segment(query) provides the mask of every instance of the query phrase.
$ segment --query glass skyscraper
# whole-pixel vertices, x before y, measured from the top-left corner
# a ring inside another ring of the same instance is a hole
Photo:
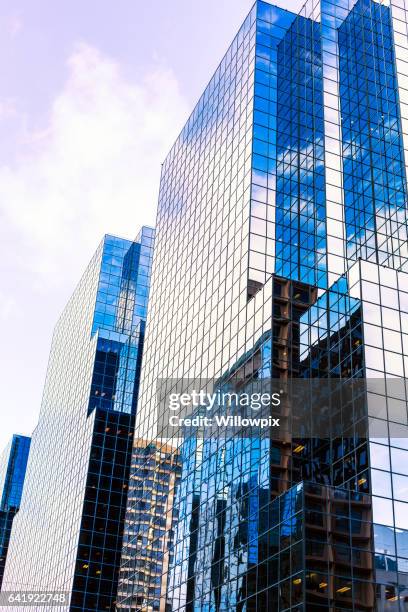
[[[408,312],[407,211],[408,114],[408,4],[403,0],[309,0],[297,15],[257,0],[163,163],[150,297],[135,439],[148,441],[156,448],[172,448],[181,470],[166,510],[168,537],[152,530],[148,548],[139,549],[147,528],[138,509],[149,500],[151,486],[129,500],[126,530],[129,535],[118,599],[121,609],[136,610],[227,612],[231,611],[408,610],[408,448],[407,425]],[[180,436],[158,410],[158,386],[169,393],[182,383],[199,390],[205,381],[227,382],[235,378],[244,390],[261,381],[330,381],[338,390],[355,389],[358,396],[344,404],[329,400],[318,416],[327,420],[327,429],[318,436],[295,434],[275,438],[267,431],[258,435],[243,433]],[[141,563],[155,563],[158,549],[170,559],[152,590],[150,573],[140,571]],[[132,466],[134,481],[153,480],[151,457]]]
[[[149,287],[154,230],[144,226],[134,242],[107,235],[102,241],[68,303],[55,328],[38,424],[33,434],[24,490],[19,513],[14,521],[2,590],[62,591],[68,594],[69,610],[113,610],[116,597],[118,575],[134,428]]]
[[[14,435],[0,457],[0,589],[1,587],[8,549],[11,530],[14,518],[18,510],[20,505],[26,470],[31,438],[20,435]]]

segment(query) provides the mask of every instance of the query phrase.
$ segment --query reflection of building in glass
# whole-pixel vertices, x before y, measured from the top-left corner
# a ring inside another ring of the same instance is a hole
[[[299,483],[270,503],[272,530],[262,538],[270,555],[257,568],[272,585],[268,600],[271,609],[293,609],[306,603],[307,609],[317,610],[330,608],[343,609],[374,609],[375,601],[375,591],[372,580],[373,574],[373,558],[371,550],[371,497],[360,493],[308,483]],[[266,538],[271,542],[268,547]]]
[[[336,610],[405,610],[408,604],[408,485],[407,400],[404,380],[408,369],[407,187],[405,162],[408,158],[408,48],[406,6],[401,0],[309,0],[298,16],[257,0],[163,164],[151,295],[135,438],[173,446],[181,461],[181,477],[174,495],[178,521],[172,525],[171,552],[166,582],[168,611]],[[157,418],[156,383],[165,380],[169,394],[183,379],[199,388],[206,379],[224,382],[240,377],[246,390],[261,380],[328,379],[346,387],[353,380],[367,380],[363,401],[342,405],[328,404],[326,436],[273,439],[269,432],[253,435],[192,437],[179,440],[170,426]],[[129,594],[142,555],[135,544],[126,562]],[[129,503],[128,512],[147,496]],[[154,594],[144,605],[153,606]]]
[[[11,440],[3,452],[0,456],[0,588],[1,588],[8,549],[11,530],[13,521],[20,505],[26,470],[31,438],[20,435],[13,435]]]
[[[371,549],[375,558],[375,577],[378,605],[382,609],[404,609],[408,600],[408,554],[407,495],[408,477],[406,461],[408,457],[407,414],[407,392],[405,379],[406,353],[404,323],[408,316],[408,273],[360,260],[350,266],[346,274],[318,299],[316,303],[301,319],[301,360],[307,376],[347,379],[354,378],[366,378],[366,415],[369,420],[369,436],[362,438],[352,432],[358,421],[356,414],[338,412],[337,419],[350,434],[341,439],[335,439],[319,445],[320,452],[324,449],[325,461],[314,462],[320,474],[313,474],[313,480],[328,483],[355,491],[371,493],[371,520],[372,534]],[[305,465],[312,450],[306,441],[301,453]],[[306,472],[303,479],[310,479]]]
[[[163,577],[167,575],[170,558],[170,551],[173,537],[172,533],[177,520],[177,510],[174,506],[174,496],[177,483],[180,476],[180,463],[178,454],[172,446],[164,445],[159,446],[136,438],[132,451],[131,470],[128,494],[128,507],[125,525],[118,593],[118,609],[136,609],[147,612],[156,610],[166,612],[167,584]],[[137,555],[136,564],[132,563]]]
[[[19,513],[14,522],[3,585],[6,590],[68,591],[70,595],[70,610],[112,610],[116,597],[131,454],[149,285],[154,232],[151,228],[144,227],[134,242],[111,236],[105,236],[74,292],[55,328],[39,421],[33,436],[25,486]]]

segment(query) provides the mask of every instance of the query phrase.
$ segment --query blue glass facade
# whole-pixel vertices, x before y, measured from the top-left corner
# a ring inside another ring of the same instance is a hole
[[[122,540],[144,336],[154,234],[153,229],[144,226],[134,242],[109,235],[105,236],[59,320],[55,329],[39,421],[33,436],[25,487],[18,516],[14,525],[3,585],[4,590],[67,591],[71,610],[112,610],[115,604]],[[51,469],[43,471],[46,463]]]
[[[20,435],[13,435],[12,439],[3,452],[0,457],[0,590],[1,588],[13,520],[19,508],[23,489],[31,438]]]
[[[392,26],[391,7],[366,0],[359,0],[338,29],[339,61],[340,82],[339,87],[342,128],[345,218],[347,246],[347,257],[353,259],[360,257],[394,268],[399,268],[406,265],[406,255],[403,250],[407,239],[406,216],[407,189],[394,48]]]
[[[186,436],[180,448],[182,469],[180,485],[175,494],[174,543],[167,588],[167,603],[170,610],[236,610],[245,609],[252,610],[273,609],[282,590],[282,600],[291,605],[291,580],[297,581],[304,568],[304,514],[292,519],[292,493],[285,494],[294,482],[301,482],[308,468],[307,480],[312,480],[322,471],[322,462],[307,462],[295,455],[291,458],[288,444],[272,441],[268,430],[262,435],[244,436],[241,430],[234,435],[220,435],[215,431],[212,436],[195,437],[195,431]],[[244,355],[224,377],[224,381],[246,381],[241,390],[250,393],[255,382],[266,381],[265,390],[271,377],[283,380],[288,376],[301,376],[299,346],[301,317],[316,298],[316,290],[303,283],[290,281],[275,275],[273,279],[272,311],[274,315],[274,326],[263,333],[254,347]],[[303,589],[295,582],[293,604],[302,602]],[[283,502],[281,525],[279,518],[279,498]]]
[[[277,95],[278,99],[277,116],[277,148],[276,217],[276,273],[287,278],[299,279],[312,285],[322,287],[327,287],[325,182],[324,161],[324,132],[321,41],[319,23],[298,15],[278,45]]]
[[[180,465],[180,479],[174,477],[166,507],[167,537],[151,534],[141,555],[136,542],[143,530],[137,514],[139,505],[149,501],[142,484],[147,464],[134,465],[130,475],[140,484],[139,499],[130,499],[127,512],[130,525],[119,600],[120,608],[177,611],[240,611],[407,610],[408,600],[407,398],[405,381],[408,365],[408,283],[405,270],[408,253],[406,228],[408,131],[408,4],[403,0],[308,0],[297,15],[257,0],[163,164],[148,319],[135,438],[173,449]],[[332,380],[342,388],[351,381],[364,382],[363,400],[337,405],[332,396],[319,419],[328,421],[324,435],[273,439],[269,431],[256,435],[178,435],[158,415],[157,382],[169,393],[182,383],[199,388],[203,381],[242,380],[244,390],[271,378],[286,384],[297,379]],[[141,562],[152,563],[158,551],[169,559],[161,568],[155,590],[140,569]]]
[[[153,237],[151,228],[143,228],[135,243],[112,237],[106,237],[102,258],[101,269],[97,292],[95,311],[92,326],[92,336],[97,335],[97,344],[89,407],[90,411],[96,407],[135,415],[146,316],[152,253]]]

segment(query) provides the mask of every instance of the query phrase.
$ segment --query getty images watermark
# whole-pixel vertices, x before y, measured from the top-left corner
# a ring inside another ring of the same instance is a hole
[[[401,423],[387,424],[382,417],[385,406],[393,399],[394,404],[408,405],[408,380],[384,379],[318,379],[291,378],[286,380],[268,378],[254,379],[248,376],[234,377],[226,379],[158,379],[156,391],[156,411],[155,419],[157,430],[162,438],[211,437],[221,435],[266,436],[286,442],[290,438],[312,439],[355,438],[373,437],[381,439],[388,436],[402,439],[408,437],[408,427]]]
[[[172,393],[168,394],[169,423],[170,427],[177,428],[237,428],[241,429],[250,427],[262,429],[280,426],[280,418],[271,414],[271,410],[279,408],[281,404],[281,393],[277,391],[273,392],[225,392],[218,390],[214,392],[208,392],[203,389]]]

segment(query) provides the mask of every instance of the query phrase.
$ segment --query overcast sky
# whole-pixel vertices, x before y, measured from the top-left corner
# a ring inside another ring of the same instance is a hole
[[[37,421],[53,327],[58,317],[104,233],[112,233],[133,239],[142,224],[154,224],[159,181],[160,164],[250,8],[252,0],[84,0],[16,0],[3,2],[0,11],[0,248],[1,389],[0,451],[14,432],[30,434]],[[297,0],[282,0],[274,3],[289,9],[298,8],[303,4]]]

